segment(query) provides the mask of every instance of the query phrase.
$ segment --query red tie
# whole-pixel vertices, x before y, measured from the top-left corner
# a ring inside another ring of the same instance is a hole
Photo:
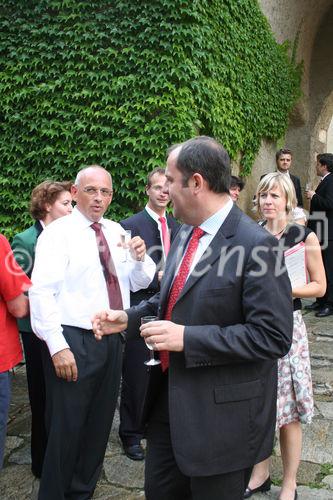
[[[164,319],[167,320],[171,320],[172,310],[185,284],[188,274],[199,244],[199,240],[205,232],[200,227],[195,227],[193,231],[185,254],[182,261],[177,275],[175,278],[170,291]],[[159,355],[161,363],[161,367],[163,372],[169,367],[169,351],[160,351]]]
[[[161,224],[161,228],[162,234],[163,245],[165,256],[165,258],[168,254],[170,247],[170,237],[167,225],[166,218],[164,217],[160,217],[159,220]]]
[[[91,226],[96,234],[96,238],[99,254],[100,261],[102,266],[107,288],[109,303],[111,309],[121,310],[123,307],[121,292],[113,260],[110,251],[108,244],[102,230],[100,223],[94,222]]]

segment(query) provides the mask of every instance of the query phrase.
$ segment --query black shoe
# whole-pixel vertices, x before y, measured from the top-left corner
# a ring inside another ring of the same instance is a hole
[[[132,460],[142,461],[145,457],[143,448],[142,448],[141,444],[133,444],[129,445],[123,444],[123,449],[126,456]]]
[[[295,490],[295,493],[294,500],[297,500],[298,496],[297,490]]]
[[[319,318],[320,318],[328,316],[333,314],[333,307],[329,306],[326,306],[322,308],[314,315]]]
[[[320,308],[320,304],[317,302],[315,302],[311,303],[313,304],[305,305],[304,309],[309,311],[313,311],[321,309]]]
[[[269,476],[264,483],[262,483],[259,487],[252,489],[248,487],[246,489],[243,497],[245,498],[249,498],[254,494],[258,492],[266,492],[270,490],[271,488],[271,481],[270,476]]]

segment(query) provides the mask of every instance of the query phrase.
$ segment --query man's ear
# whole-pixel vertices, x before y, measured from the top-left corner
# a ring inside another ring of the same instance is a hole
[[[71,194],[74,201],[76,201],[77,195],[78,190],[76,185],[72,185],[71,188]]]
[[[201,191],[204,183],[204,180],[201,174],[197,173],[194,173],[192,177],[192,185],[194,189],[194,191]]]

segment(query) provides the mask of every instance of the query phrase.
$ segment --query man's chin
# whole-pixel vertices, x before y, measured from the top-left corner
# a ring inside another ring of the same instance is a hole
[[[97,212],[92,212],[94,213],[90,213],[89,218],[91,220],[94,222],[98,222],[100,220],[103,215],[103,213],[101,212],[95,213]]]

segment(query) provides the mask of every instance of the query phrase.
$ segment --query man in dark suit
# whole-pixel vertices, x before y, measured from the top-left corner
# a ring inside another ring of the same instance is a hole
[[[322,247],[322,255],[325,269],[327,284],[327,289],[325,295],[321,298],[317,298],[317,301],[305,308],[309,310],[317,310],[315,315],[320,318],[333,314],[333,174],[333,154],[327,153],[317,155],[317,160],[316,169],[317,175],[321,177],[321,181],[315,191],[311,190],[306,190],[306,197],[310,200],[310,212],[308,225],[317,235]]]
[[[159,273],[163,273],[164,263],[173,237],[179,225],[176,220],[165,212],[169,197],[164,188],[166,180],[164,168],[156,168],[148,174],[146,189],[148,201],[144,210],[125,220],[121,221],[121,225],[127,230],[131,230],[132,236],[140,236],[145,242],[147,251],[157,266],[157,270],[153,280],[147,288],[131,293],[131,306],[139,304],[143,300],[148,299],[159,291],[160,284]],[[144,363],[148,356],[147,346],[142,338],[137,335],[134,339],[127,342],[125,346],[122,374],[122,385],[120,405],[120,420],[119,433],[125,454],[132,460],[144,460],[144,453],[141,443],[144,430],[139,421],[140,411],[144,397],[149,369]],[[163,242],[163,237],[168,239]]]
[[[104,311],[95,316],[93,323],[96,338],[128,328],[129,333],[144,315],[157,313],[161,320],[141,325],[141,334],[159,353],[162,370],[157,366],[152,369],[151,380],[159,380],[158,391],[147,393],[147,446],[145,476],[145,491],[147,500],[161,499],[166,500],[242,500],[252,465],[270,455],[274,438],[276,406],[277,359],[289,351],[292,334],[292,307],[290,282],[286,272],[277,272],[276,240],[248,217],[231,201],[228,191],[230,180],[230,159],[223,146],[210,137],[196,137],[169,150],[166,170],[167,190],[174,208],[174,215],[185,223],[178,232],[169,253],[159,295],[126,311]]]
[[[290,173],[290,169],[292,162],[292,152],[289,148],[284,148],[276,151],[276,160],[277,170],[281,173],[285,173],[290,176],[290,178],[294,185],[297,199],[297,207],[303,207],[303,202],[301,186],[299,178]]]

